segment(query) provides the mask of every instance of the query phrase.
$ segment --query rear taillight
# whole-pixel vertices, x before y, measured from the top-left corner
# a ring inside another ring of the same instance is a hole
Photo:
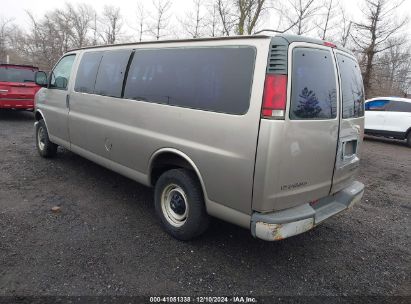
[[[287,88],[287,75],[267,74],[265,81],[263,98],[262,111],[262,117],[265,118],[284,119],[285,115],[286,104]]]

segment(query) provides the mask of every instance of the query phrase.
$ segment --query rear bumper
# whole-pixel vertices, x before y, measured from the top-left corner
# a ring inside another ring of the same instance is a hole
[[[4,98],[0,98],[0,108],[11,109],[34,109],[34,99],[14,99]]]
[[[333,195],[321,199],[314,204],[306,203],[292,208],[270,213],[263,213],[253,212],[251,219],[251,232],[254,237],[269,241],[279,240],[299,234],[308,231],[328,218],[337,214],[351,207],[360,201],[364,192],[364,185],[356,180],[349,186]]]

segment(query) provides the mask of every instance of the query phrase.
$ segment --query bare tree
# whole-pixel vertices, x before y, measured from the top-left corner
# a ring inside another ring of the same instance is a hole
[[[265,7],[264,6],[266,2],[265,0],[236,0],[236,8],[238,12],[237,31],[238,35],[252,34],[257,23],[261,15],[261,14]]]
[[[340,17],[341,15],[340,24],[341,25],[340,32],[340,39],[339,41],[343,47],[346,47],[348,42],[349,37],[350,37],[352,25],[352,21],[348,17],[343,7],[340,7]]]
[[[103,10],[103,16],[102,14],[101,24],[102,30],[100,35],[105,44],[113,44],[118,42],[121,31],[123,24],[123,18],[120,11],[120,7],[109,6],[105,6]]]
[[[97,14],[91,7],[84,4],[75,5],[67,4],[63,8],[59,8],[47,12],[40,18],[27,11],[27,15],[29,20],[29,30],[23,31],[16,28],[10,38],[10,44],[17,52],[12,52],[14,58],[17,58],[19,62],[35,64],[46,70],[51,68],[52,66],[64,53],[73,48],[82,47],[90,43],[97,44],[97,39],[100,34],[97,30]],[[119,26],[117,21],[114,32],[117,38]],[[94,37],[92,36],[93,32],[94,25]],[[107,25],[112,24],[107,21]]]
[[[363,70],[363,77],[365,92],[367,96],[369,96],[372,76],[376,55],[393,47],[391,44],[387,43],[390,38],[394,38],[407,23],[408,19],[400,19],[394,13],[403,2],[398,2],[394,3],[386,0],[366,0],[366,7],[362,10],[364,14],[363,21],[354,23],[355,33],[351,35],[357,52],[362,56]]]
[[[92,7],[83,3],[76,6],[75,8],[72,4],[66,3],[66,8],[65,13],[71,21],[72,29],[72,36],[73,46],[79,48],[85,46],[88,42],[87,40],[89,31],[92,30],[92,22],[94,17],[96,13]]]
[[[315,24],[318,29],[318,37],[323,40],[330,39],[337,42],[346,48],[350,35],[352,22],[346,12],[345,7],[333,0],[324,0],[320,9],[317,13],[317,17],[315,20]]]
[[[388,56],[388,64],[386,65],[389,69],[390,89],[391,90],[390,95],[398,95],[406,97],[409,92],[410,94],[411,82],[411,47],[408,40],[404,38],[399,38],[390,40],[389,43],[393,45],[393,47],[389,49]]]
[[[209,2],[206,7],[207,8],[207,12],[204,17],[204,25],[206,30],[206,34],[207,36],[216,37],[221,30],[220,27],[220,21],[219,17],[217,4],[213,1],[212,0],[210,4]]]
[[[315,5],[317,0],[288,0],[287,5],[279,9],[281,15],[283,15],[286,20],[287,24],[283,30],[285,32],[292,29],[296,34],[300,35],[305,34],[311,31],[315,27],[309,23],[318,11],[320,7]]]
[[[390,96],[394,95],[401,96],[405,95],[409,89],[411,80],[411,66],[410,47],[407,43],[407,39],[404,37],[392,38],[387,41],[387,45],[392,46],[376,58],[373,70],[373,76],[371,80],[371,88],[369,92],[370,95]]]
[[[194,0],[193,3],[194,6],[192,10],[187,11],[185,16],[184,19],[179,19],[180,24],[183,26],[183,30],[188,33],[190,37],[195,38],[201,37],[202,35],[202,31],[204,27],[204,18],[202,2],[201,0]]]
[[[165,36],[164,31],[167,27],[168,26],[169,18],[168,11],[170,10],[172,3],[170,0],[153,0],[153,5],[155,9],[155,11],[152,17],[153,21],[149,30],[150,33],[158,40],[163,37]]]
[[[92,18],[91,25],[91,29],[93,33],[92,38],[92,45],[95,46],[98,44],[99,33],[98,26],[98,19],[97,12],[94,11]]]
[[[61,46],[61,51],[64,53],[72,47],[71,41],[72,43],[73,31],[73,25],[71,17],[69,12],[64,10],[57,9],[46,13],[45,17],[46,27],[54,30],[57,36],[60,40]]]
[[[39,64],[38,62],[33,60],[32,56],[27,56],[26,49],[27,51],[27,32],[22,30],[20,27],[14,25],[12,30],[8,38],[7,45],[7,55],[9,55],[10,62],[18,64],[30,64],[38,66]]]
[[[235,18],[234,16],[232,3],[228,0],[216,0],[216,4],[222,27],[222,35],[225,36],[230,36],[232,30],[235,26]]]
[[[332,22],[336,16],[336,12],[335,14],[336,8],[335,1],[333,0],[324,0],[322,4],[322,9],[319,10],[319,18],[316,23],[316,27],[317,26],[319,30],[318,35],[322,40],[325,40],[329,31],[336,25]]]
[[[38,62],[39,65],[48,67],[49,68],[67,51],[72,47],[71,42],[71,30],[72,26],[69,19],[59,11],[57,10],[46,13],[42,19],[37,19],[32,13],[27,12],[31,25],[31,30],[26,36],[26,43],[23,47],[22,51],[26,53],[30,58],[31,56],[33,62]]]
[[[13,24],[12,26],[13,19],[9,18],[5,18],[2,16],[0,16],[0,62],[2,62],[6,61],[6,57],[8,41],[13,30]]]
[[[137,3],[137,16],[136,14],[138,24],[137,25],[138,41],[142,42],[142,38],[144,34],[147,30],[145,29],[146,23],[146,11],[143,3],[142,2],[138,2],[140,3]]]
[[[91,42],[97,44],[97,30],[94,34],[95,36],[92,42],[90,33],[93,28],[93,18],[97,24],[97,13],[89,6],[82,4],[75,6],[67,4],[62,8],[57,9],[47,12],[41,19],[31,13],[27,12],[30,22],[30,29],[24,33],[20,32],[13,36],[13,42],[14,48],[19,49],[24,56],[29,61],[46,69],[50,69],[52,66],[64,53],[73,48],[83,47]]]

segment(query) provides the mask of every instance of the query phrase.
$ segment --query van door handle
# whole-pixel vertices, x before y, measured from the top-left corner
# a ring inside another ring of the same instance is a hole
[[[70,95],[67,94],[66,97],[66,107],[69,108],[70,106]]]

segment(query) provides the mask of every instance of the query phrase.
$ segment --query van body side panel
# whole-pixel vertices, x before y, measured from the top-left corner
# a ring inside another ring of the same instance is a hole
[[[155,152],[163,148],[171,148],[182,152],[193,161],[201,173],[206,191],[206,201],[213,203],[210,210],[219,210],[215,204],[225,206],[227,211],[234,210],[240,214],[251,215],[251,206],[254,165],[265,73],[255,72],[252,83],[249,109],[245,115],[235,115],[180,107],[138,100],[126,99],[73,92],[71,97],[70,128],[72,142],[78,152],[82,149],[108,159],[120,167],[128,168],[136,172],[135,176],[146,177],[150,174],[149,161]],[[184,44],[183,48],[198,47],[241,46],[256,48],[254,71],[265,71],[270,39],[259,39],[189,42]],[[182,47],[180,43],[165,43],[160,46],[154,44],[152,48],[175,48]],[[231,222],[239,222],[243,226],[249,217],[233,216]],[[139,48],[149,49],[151,45],[135,45],[136,55]],[[111,163],[110,168],[118,171]],[[231,218],[227,215],[222,218]]]
[[[105,157],[102,157],[98,155],[81,148],[75,145],[71,145],[71,151],[98,164],[107,168],[120,174],[136,181],[147,186],[149,186],[148,176],[136,171],[118,164],[112,161]]]
[[[107,127],[110,122],[111,116],[111,111],[113,102],[112,98],[90,94],[72,92],[70,99],[70,107],[69,124],[71,144],[101,157],[110,159],[110,150],[108,149],[110,144],[108,140]]]

